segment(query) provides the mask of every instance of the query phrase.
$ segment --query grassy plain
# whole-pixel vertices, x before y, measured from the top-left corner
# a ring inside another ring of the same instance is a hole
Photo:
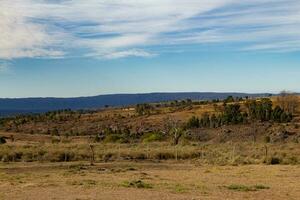
[[[74,162],[72,163],[18,163],[8,164],[2,163],[0,166],[0,199],[26,199],[37,200],[41,199],[90,200],[111,200],[170,199],[186,200],[197,199],[213,199],[217,200],[222,199],[271,199],[275,200],[288,199],[299,199],[300,193],[300,166],[296,165],[294,166],[278,165],[274,166],[260,165],[230,166],[222,166],[200,165],[189,162],[162,162],[158,163],[148,162],[126,162],[98,163],[92,166],[84,162]]]

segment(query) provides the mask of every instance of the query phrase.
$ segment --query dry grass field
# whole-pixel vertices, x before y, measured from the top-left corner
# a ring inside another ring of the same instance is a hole
[[[148,200],[155,199],[166,200],[170,199],[174,200],[231,199],[229,200],[251,199],[294,200],[299,199],[300,193],[300,166],[275,166],[257,165],[235,166],[221,166],[199,165],[188,162],[164,162],[160,163],[144,162],[116,162],[112,163],[99,163],[94,166],[89,166],[88,163],[68,163],[56,164],[26,163],[0,164],[0,199],[23,199],[38,200],[42,199],[87,200],[139,200],[143,199]]]
[[[230,142],[222,144],[208,144],[198,143],[182,144],[174,146],[164,142],[155,142],[157,143],[137,144],[94,144],[94,158],[95,162],[103,162],[128,161],[136,162],[149,161],[185,161],[189,160],[200,164],[219,165],[236,165],[259,164],[289,164],[294,165],[300,163],[300,147],[299,143],[268,144],[261,143],[241,142],[238,143]],[[25,143],[21,144],[16,143],[14,144],[5,144],[0,146],[0,161],[5,163],[16,162],[63,162],[86,161],[90,161],[92,153],[88,144],[81,143],[59,144],[36,144]]]

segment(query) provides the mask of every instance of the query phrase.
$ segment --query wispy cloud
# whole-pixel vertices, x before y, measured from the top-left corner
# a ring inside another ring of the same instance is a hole
[[[137,49],[128,49],[130,50],[118,51],[110,52],[106,54],[102,53],[97,55],[98,54],[91,54],[87,56],[90,56],[95,57],[99,57],[105,59],[115,59],[129,57],[151,57],[156,56],[156,54],[148,52],[143,50]]]
[[[178,44],[188,45],[192,44],[217,43],[247,43],[243,46],[238,46],[241,50],[288,51],[300,51],[300,0],[184,0],[84,0],[0,0],[0,59],[31,58],[42,57],[53,58],[76,55],[83,56],[91,56],[108,59],[121,58],[131,56],[149,57],[161,52],[149,53],[145,50],[155,46],[171,46],[175,49]]]

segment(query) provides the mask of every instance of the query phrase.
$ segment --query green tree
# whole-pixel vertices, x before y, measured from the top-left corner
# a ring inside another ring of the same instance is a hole
[[[152,114],[150,113],[154,110],[153,106],[152,106],[149,104],[138,104],[136,107],[136,112],[140,115],[147,115]]]
[[[194,117],[191,117],[188,121],[186,126],[188,127],[186,128],[199,128],[200,126],[200,121],[198,117],[192,116]]]

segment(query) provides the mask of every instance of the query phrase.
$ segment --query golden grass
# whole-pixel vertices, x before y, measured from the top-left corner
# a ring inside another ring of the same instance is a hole
[[[185,162],[181,163],[173,162],[154,163],[148,162],[137,163],[133,162],[116,162],[112,163],[99,163],[94,166],[90,166],[86,163],[51,164],[35,163],[22,163],[0,164],[0,199],[30,199],[34,200],[42,198],[46,200],[49,199],[64,199],[68,200],[79,199],[121,200],[158,199],[229,199],[271,199],[275,200],[288,199],[296,199],[300,196],[299,183],[300,170],[299,166],[274,166],[258,165],[236,166],[201,166]]]
[[[96,162],[124,160],[181,160],[189,160],[202,164],[229,165],[271,163],[275,160],[281,164],[296,164],[300,163],[300,144],[296,143],[269,144],[244,142],[234,143],[207,144],[199,143],[189,143],[176,146],[171,145],[165,142],[155,142],[157,143],[119,144],[109,144],[101,143],[93,144],[94,148]],[[44,144],[25,144],[11,143],[9,144],[0,145],[0,161],[5,162],[30,162],[34,161],[45,162],[59,162],[82,161],[88,161],[91,157],[91,151],[88,143],[68,144],[61,143],[55,144],[46,143]],[[267,156],[266,153],[266,146],[267,148]]]

